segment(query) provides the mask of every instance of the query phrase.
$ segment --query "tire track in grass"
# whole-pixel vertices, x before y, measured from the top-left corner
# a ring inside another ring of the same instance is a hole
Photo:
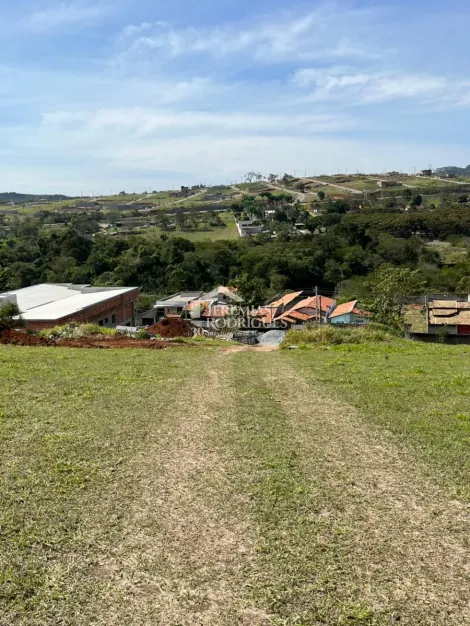
[[[0,606],[0,625],[5,626],[33,624],[37,626],[94,624],[101,619],[94,609],[104,595],[99,560],[105,561],[112,545],[120,535],[129,504],[135,500],[142,468],[141,456],[172,418],[171,406],[184,377],[190,379],[192,370],[198,370],[204,357],[194,352],[191,357],[179,351],[153,353],[101,351],[85,351],[25,348],[8,348],[4,379],[8,382],[0,391],[0,403],[8,407],[15,420],[0,423],[0,444],[2,448],[0,550]],[[15,373],[22,370],[20,388]]]
[[[330,521],[321,515],[322,507],[317,486],[312,483],[305,471],[301,450],[297,441],[290,414],[286,412],[280,398],[286,394],[285,383],[280,376],[273,389],[270,372],[282,365],[279,354],[259,354],[243,352],[231,356],[231,393],[237,397],[236,428],[227,434],[227,446],[239,450],[238,489],[249,494],[251,502],[251,514],[258,527],[258,562],[252,576],[252,594],[254,603],[265,608],[270,617],[269,623],[281,626],[309,626],[319,624],[373,624],[371,607],[339,589],[338,573],[343,574],[344,548],[342,538]]]
[[[217,433],[224,432],[231,414],[226,395],[226,379],[217,371],[227,360],[221,355],[208,354],[204,367],[185,383],[170,409],[174,414],[173,425],[160,433],[145,451],[140,461],[146,475],[140,484],[141,496],[132,504],[120,541],[106,554],[104,545],[100,575],[103,588],[102,601],[95,608],[94,623],[103,624],[182,626],[232,626],[242,624],[260,626],[265,623],[263,613],[250,605],[248,572],[256,555],[251,541],[252,529],[244,511],[247,505],[245,498],[234,491],[230,468],[230,457],[219,446]]]
[[[412,458],[409,452],[400,448],[392,437],[373,426],[365,426],[353,408],[328,397],[323,389],[318,388],[280,354],[279,367],[271,370],[267,380],[270,392],[285,414],[292,430],[292,444],[296,447],[299,465],[307,483],[307,493],[314,494],[311,512],[315,517],[314,533],[306,546],[306,555],[312,550],[323,552],[323,563],[310,581],[315,596],[323,591],[331,619],[342,620],[336,606],[356,606],[361,617],[357,623],[388,624],[395,622],[412,625],[462,625],[470,623],[469,587],[470,583],[469,512],[467,505],[449,499],[433,482],[428,469]],[[305,583],[302,593],[306,594],[310,586]]]

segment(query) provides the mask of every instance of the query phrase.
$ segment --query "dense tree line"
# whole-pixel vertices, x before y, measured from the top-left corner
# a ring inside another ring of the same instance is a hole
[[[327,214],[307,217],[310,235],[301,236],[285,231],[275,239],[268,235],[232,241],[207,241],[194,243],[186,239],[148,234],[125,237],[112,237],[95,233],[96,223],[92,216],[75,215],[66,227],[58,231],[48,229],[43,226],[56,218],[46,212],[38,216],[19,220],[7,229],[0,224],[0,291],[19,288],[40,282],[92,283],[96,285],[139,285],[144,292],[163,295],[185,289],[208,289],[217,284],[236,284],[253,302],[287,289],[317,286],[332,290],[338,283],[359,277],[365,279],[382,267],[397,266],[418,269],[429,290],[467,292],[470,287],[470,262],[465,250],[451,265],[442,263],[438,254],[426,245],[427,240],[470,236],[470,207],[457,203],[441,209],[403,213],[392,207],[377,206],[375,210],[358,210],[344,201],[328,204]],[[298,219],[297,209],[277,199],[279,206],[275,208],[292,220]]]

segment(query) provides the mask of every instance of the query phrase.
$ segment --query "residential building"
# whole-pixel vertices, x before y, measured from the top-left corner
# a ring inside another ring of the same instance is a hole
[[[236,223],[237,227],[240,237],[245,237],[254,235],[262,233],[264,229],[263,225],[253,220],[241,220]]]
[[[387,188],[391,187],[402,186],[402,183],[394,180],[379,180],[378,182],[377,180],[377,185],[381,188]]]
[[[299,291],[297,292],[292,292],[268,302],[266,305],[260,307],[252,312],[252,318],[255,318],[260,321],[263,325],[268,326],[272,325],[276,326],[274,320],[283,314],[304,298],[303,291]]]
[[[155,319],[158,320],[165,317],[172,316],[181,316],[189,303],[197,299],[202,295],[200,291],[187,291],[183,292],[177,293],[162,299],[156,302],[155,307],[156,312]]]
[[[65,284],[41,284],[7,292],[0,293],[0,304],[9,301],[17,304],[26,323],[26,329],[37,330],[71,322],[86,323],[94,323],[108,327],[115,327],[119,325],[134,325],[134,305],[139,293],[139,289],[134,287],[94,287],[88,285]]]
[[[237,293],[236,289],[230,288],[223,286],[219,286],[213,290],[204,294],[188,303],[185,310],[185,315],[190,318],[193,324],[203,328],[216,327],[221,328],[225,325],[223,323],[218,320],[224,320],[230,316],[238,306],[242,304],[243,300]]]
[[[424,169],[419,172],[418,176],[422,176],[427,177],[432,176],[432,169]]]
[[[452,300],[436,300],[428,301],[427,310],[427,325],[429,334],[438,334],[443,333],[457,335],[470,335],[470,302],[466,301]]]
[[[336,306],[335,300],[326,296],[320,295],[304,298],[289,308],[283,313],[275,318],[275,322],[291,325],[302,325],[308,323],[326,323],[329,314]]]
[[[370,313],[363,311],[357,307],[357,299],[337,306],[333,310],[329,315],[327,320],[332,324],[342,324],[365,325],[370,324]]]

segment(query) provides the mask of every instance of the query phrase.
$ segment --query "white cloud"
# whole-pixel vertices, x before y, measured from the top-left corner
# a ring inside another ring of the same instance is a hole
[[[209,55],[218,59],[229,57],[249,55],[256,60],[264,62],[324,58],[378,58],[388,53],[377,46],[374,50],[373,38],[369,34],[367,47],[363,45],[361,35],[366,27],[375,19],[376,11],[339,8],[335,2],[321,5],[302,16],[297,13],[285,13],[251,19],[249,23],[241,23],[224,26],[176,29],[165,23],[159,22],[153,24],[129,25],[121,32],[122,56],[131,60],[154,53],[172,58],[188,55],[201,54]]]
[[[294,115],[256,114],[241,112],[226,113],[192,112],[188,111],[179,113],[169,111],[148,109],[138,107],[132,108],[113,108],[94,111],[83,111],[75,112],[61,111],[48,113],[43,116],[43,125],[61,132],[78,132],[82,137],[84,133],[108,132],[112,128],[125,138],[126,133],[131,133],[135,137],[142,137],[172,133],[182,133],[189,137],[213,132],[226,137],[241,132],[259,134],[268,132],[277,134],[292,133],[332,133],[354,128],[356,123],[353,119],[345,116],[335,116],[327,114],[306,114]]]
[[[327,68],[303,68],[294,73],[291,82],[295,87],[312,90],[309,99],[318,101],[331,100],[339,100],[344,102],[368,104],[400,99],[420,98],[425,101],[454,100],[454,104],[462,97],[462,93],[468,90],[468,84],[464,82],[453,82],[444,77],[421,74],[408,74],[396,71],[359,72],[343,67],[331,67]]]
[[[101,20],[109,11],[109,6],[98,4],[88,4],[69,2],[63,2],[54,4],[30,14],[26,19],[24,23],[27,30],[38,33],[50,31],[82,24],[89,24]]]

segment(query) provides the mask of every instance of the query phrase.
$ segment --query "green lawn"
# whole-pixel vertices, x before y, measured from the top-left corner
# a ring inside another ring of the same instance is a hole
[[[364,420],[394,433],[404,445],[413,447],[436,471],[441,478],[445,476],[447,487],[453,493],[470,500],[470,462],[468,458],[468,445],[470,441],[470,346],[449,346],[406,341],[398,344],[375,344],[343,345],[330,348],[318,348],[297,351],[288,355],[311,379],[331,390],[359,410]]]
[[[235,239],[239,237],[239,235],[232,213],[219,213],[220,217],[226,225],[225,227],[217,227],[210,230],[200,230],[196,231],[186,230],[174,230],[166,231],[165,234],[170,237],[182,237],[194,241],[199,241],[210,240],[214,241],[219,240]],[[157,227],[152,227],[149,229],[145,229],[145,232],[149,232],[154,233],[159,236],[163,234],[163,231]]]
[[[283,626],[356,625],[463,626],[469,623],[468,588],[469,530],[470,348],[396,341],[382,344],[355,344],[267,352],[232,346],[187,345],[165,351],[0,347],[0,601],[2,626],[96,625],[221,626]]]

